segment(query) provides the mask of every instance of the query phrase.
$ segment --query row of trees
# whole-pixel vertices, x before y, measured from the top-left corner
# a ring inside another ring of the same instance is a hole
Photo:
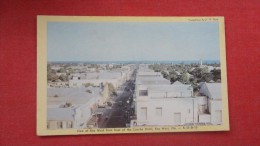
[[[57,70],[51,69],[51,67],[49,63],[47,66],[47,81],[51,81],[54,82],[58,80],[64,81],[68,81],[69,79],[69,74],[67,74],[65,68],[61,68],[56,71]],[[64,73],[60,75],[58,75],[56,74],[59,73]]]
[[[69,79],[69,75],[74,73],[74,70],[68,66],[61,67],[61,68],[57,70],[51,69],[51,65],[49,63],[47,66],[47,81],[51,81],[54,82],[58,80],[64,81],[68,81]],[[121,68],[123,66],[121,65],[114,65],[111,67],[110,68],[107,64],[106,68],[110,70],[117,69],[117,68]],[[100,66],[96,64],[90,64],[89,67],[91,68],[95,68],[96,72],[99,72],[99,68]],[[62,75],[57,75],[60,74]]]
[[[171,81],[171,83],[174,83],[175,81],[179,81],[185,84],[191,84],[195,86],[197,83],[202,82],[212,82],[210,81],[219,82],[221,81],[221,70],[217,70],[215,69],[208,72],[208,68],[206,67],[204,68],[194,67],[187,65],[161,65],[155,64],[157,65],[151,65],[150,68],[157,72],[161,72],[164,78],[165,78]]]
[[[108,88],[109,94],[110,96],[114,96],[115,95],[116,96],[117,95],[116,92],[115,87],[112,85],[114,84],[108,83]]]

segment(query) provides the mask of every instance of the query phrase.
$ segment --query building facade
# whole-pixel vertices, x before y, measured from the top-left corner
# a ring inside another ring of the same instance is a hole
[[[166,82],[160,82],[164,80],[164,78],[156,73],[151,78],[151,73],[145,77],[145,73],[143,71],[142,76],[138,76],[137,72],[137,79],[134,98],[135,104],[135,110],[136,118],[131,121],[131,126],[167,126],[174,125],[174,126],[190,124],[211,124],[215,125],[222,124],[222,112],[221,87],[221,83],[201,83],[199,93],[195,96],[193,93],[193,87],[190,85],[180,84],[182,83],[169,84]]]
[[[68,129],[72,128],[75,129],[80,129],[88,127],[87,123],[90,119],[91,120],[93,116],[98,109],[98,106],[99,102],[103,100],[102,91],[101,89],[97,87],[93,88],[94,87],[90,87],[88,88],[48,88],[47,107],[47,129]]]

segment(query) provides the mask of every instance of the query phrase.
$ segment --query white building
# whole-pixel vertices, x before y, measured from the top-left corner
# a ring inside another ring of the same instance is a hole
[[[161,76],[138,76],[136,79],[136,85],[152,85],[156,84],[161,85],[169,85],[171,84],[169,80],[166,79]]]
[[[221,87],[221,83],[201,83],[200,85],[200,89],[199,91],[201,95],[207,96],[208,100],[208,109],[209,113],[211,116],[211,123],[216,125],[217,124],[222,124],[222,104]]]
[[[81,129],[87,127],[87,122],[90,120],[97,109],[97,104],[103,97],[101,96],[101,92],[102,92],[100,88],[94,88],[88,87],[90,88],[48,88],[47,107],[47,128],[50,129],[69,129],[67,128]]]
[[[95,86],[100,86],[101,84],[110,83],[116,88],[120,86],[122,83],[126,81],[127,77],[126,78],[126,73],[122,72],[102,72],[98,73],[88,73],[78,74],[74,74],[69,81],[69,86],[72,87],[83,87],[87,84],[91,84]]]
[[[153,126],[158,125],[162,126],[167,125],[183,125],[187,123],[199,122],[199,114],[205,114],[206,110],[207,100],[205,96],[193,97],[193,88],[189,85],[138,85],[136,93],[136,110],[137,120],[132,122],[136,122],[136,125],[148,125]]]
[[[197,123],[212,124],[216,125],[222,123],[221,104],[221,96],[220,83],[216,84],[217,83],[208,84],[210,83],[201,83],[200,93],[196,96],[193,95],[193,90],[192,86],[182,84],[178,82],[174,84],[170,85],[165,82],[158,82],[158,80],[163,80],[161,75],[148,76],[145,77],[144,72],[141,77],[137,74],[135,94],[134,97],[135,105],[135,109],[136,119],[131,121],[131,126],[141,126],[145,125],[154,126],[179,125],[183,125],[193,123]],[[149,80],[149,82],[146,81]]]

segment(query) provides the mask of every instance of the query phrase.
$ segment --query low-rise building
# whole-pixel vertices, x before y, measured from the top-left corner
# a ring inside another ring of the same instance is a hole
[[[193,97],[193,88],[189,85],[138,85],[136,93],[136,113],[137,117],[136,121],[136,125],[147,125],[154,126],[158,125],[162,126],[169,125],[183,125],[187,123],[191,123],[195,121],[199,122],[199,114],[205,114],[206,112],[205,105],[207,105],[207,101],[205,96]]]
[[[92,117],[95,113],[95,112],[98,108],[98,102],[102,100],[102,98],[103,98],[101,94],[102,90],[99,88],[88,87],[90,88],[48,88],[47,91],[47,129],[66,129],[70,128],[79,129],[86,128],[88,122]]]
[[[90,73],[76,74],[72,75],[72,76],[69,81],[69,86],[72,87],[85,87],[86,84],[91,84],[95,86],[101,86],[101,84],[110,83],[116,88],[120,86],[125,80],[126,82],[126,74],[122,72],[103,72],[97,73],[97,72],[95,73]]]
[[[211,116],[211,123],[216,125],[218,124],[222,124],[222,102],[221,87],[221,83],[201,83],[199,93],[202,95],[207,97],[208,101],[208,111]]]
[[[163,80],[161,75],[155,74],[152,76],[145,76],[143,72],[142,77],[137,75],[135,92],[134,96],[135,106],[135,110],[136,118],[131,121],[131,126],[141,126],[145,125],[154,126],[163,126],[192,124],[196,123],[213,124],[215,125],[222,124],[222,113],[221,90],[221,83],[201,83],[199,93],[194,96],[193,92],[193,88],[191,85],[183,84],[179,82],[176,82],[172,85],[165,82],[157,82]]]

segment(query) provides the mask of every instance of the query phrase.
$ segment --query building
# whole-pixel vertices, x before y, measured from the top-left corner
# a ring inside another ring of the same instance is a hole
[[[189,85],[138,85],[136,93],[136,114],[137,120],[135,121],[137,126],[147,125],[154,126],[177,125],[183,125],[187,123],[199,122],[199,114],[206,114],[206,108],[207,100],[205,96],[193,97],[193,88]]]
[[[151,85],[155,84],[162,85],[169,85],[171,84],[169,80],[166,79],[161,76],[149,76],[151,75],[147,76],[143,76],[145,75],[140,76],[138,75],[136,79],[136,85]]]
[[[201,83],[199,92],[202,96],[206,96],[208,100],[208,111],[211,117],[211,121],[210,122],[215,125],[220,124],[222,124],[222,102],[221,87],[221,83]]]
[[[98,109],[98,104],[102,99],[103,98],[101,94],[102,92],[101,88],[94,87],[90,87],[88,88],[48,88],[47,91],[47,129],[70,129],[68,128],[80,129],[88,127],[87,123],[90,119],[91,120],[93,116]]]
[[[69,80],[69,87],[85,87],[87,83],[88,84],[95,86],[101,86],[101,85],[106,83],[110,83],[116,88],[123,84],[127,79],[127,77],[126,73],[122,72],[103,72],[97,73],[97,72],[95,73],[88,73],[76,74],[72,75],[72,76]]]
[[[165,82],[157,82],[162,80],[163,77],[157,74],[150,76],[151,72],[146,77],[143,72],[141,78],[138,73],[137,75],[135,93],[134,97],[135,105],[135,119],[131,119],[131,126],[142,126],[146,125],[153,126],[165,126],[176,125],[197,124],[212,124],[217,125],[222,123],[222,111],[220,83],[201,83],[199,93],[195,97],[193,93],[193,88],[191,85],[181,84],[179,81],[171,85]]]

